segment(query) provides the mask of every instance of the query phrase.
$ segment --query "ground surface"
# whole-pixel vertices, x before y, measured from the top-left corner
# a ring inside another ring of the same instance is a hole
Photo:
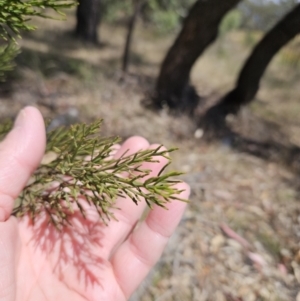
[[[295,42],[277,56],[267,72],[256,100],[250,108],[244,109],[237,118],[230,118],[229,123],[239,136],[235,142],[226,137],[220,142],[208,143],[194,136],[197,129],[194,120],[184,116],[170,116],[164,111],[157,113],[146,110],[140,105],[140,101],[153,86],[154,80],[159,70],[159,65],[174,36],[162,36],[148,29],[138,30],[135,37],[130,75],[122,80],[119,70],[125,31],[120,26],[102,25],[101,38],[104,46],[100,48],[86,47],[72,40],[70,33],[75,24],[71,14],[65,23],[49,21],[37,22],[41,29],[35,33],[27,36],[20,42],[24,50],[18,59],[19,66],[16,78],[2,86],[0,117],[13,117],[22,106],[30,104],[38,105],[44,115],[52,118],[73,110],[81,121],[89,121],[98,118],[104,118],[103,135],[118,135],[124,138],[133,135],[143,135],[151,142],[163,143],[168,147],[176,146],[180,148],[173,156],[173,168],[187,172],[183,177],[192,187],[191,203],[178,230],[171,240],[160,262],[133,297],[131,301],[211,300],[218,301],[295,300],[300,288],[300,232],[299,157],[297,148],[300,144],[300,98],[300,60],[294,52],[300,44]],[[192,78],[200,95],[205,98],[204,105],[212,103],[233,86],[239,68],[259,35],[254,33],[229,33],[207,51],[194,68]]]

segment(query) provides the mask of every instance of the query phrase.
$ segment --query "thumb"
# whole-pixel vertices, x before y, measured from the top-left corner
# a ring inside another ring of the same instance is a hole
[[[45,132],[45,127],[43,119],[39,111],[33,107],[25,107],[19,114],[16,120],[13,128],[7,136],[4,141],[0,143],[0,222],[6,221],[10,215],[14,205],[14,201],[28,181],[31,174],[37,167],[41,160],[44,153],[46,141]]]

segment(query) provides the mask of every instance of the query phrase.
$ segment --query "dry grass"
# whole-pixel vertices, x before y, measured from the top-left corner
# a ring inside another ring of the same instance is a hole
[[[259,143],[236,148],[227,140],[212,144],[208,144],[194,137],[196,127],[192,119],[184,116],[170,116],[166,112],[156,113],[146,110],[139,104],[146,90],[152,87],[159,69],[159,65],[172,41],[173,37],[164,38],[148,30],[140,28],[135,35],[130,76],[120,82],[120,60],[124,38],[124,28],[105,24],[101,27],[102,48],[86,47],[72,39],[69,33],[75,25],[71,13],[67,22],[37,21],[40,30],[22,39],[23,54],[19,57],[18,78],[11,82],[12,92],[1,98],[0,116],[14,116],[21,107],[28,104],[38,105],[45,116],[53,117],[73,107],[78,108],[82,122],[104,117],[103,134],[108,135],[119,135],[124,138],[133,135],[143,135],[151,142],[159,142],[168,146],[177,146],[181,149],[174,154],[173,167],[187,172],[183,178],[192,186],[191,203],[179,228],[158,265],[132,299],[144,301],[214,300],[219,301],[294,300],[300,287],[300,247],[299,242],[300,230],[299,177],[288,165],[291,143],[300,146],[299,99],[300,95],[299,70],[282,58],[285,53],[279,53],[268,70],[262,82],[261,89],[255,102],[238,116],[230,121],[242,140],[253,139]],[[210,48],[198,62],[193,70],[192,79],[201,95],[215,100],[232,87],[243,61],[249,52],[249,45],[258,35],[248,37],[242,32],[228,34]],[[243,245],[238,238],[220,230],[225,223],[248,242],[248,246]],[[56,112],[52,112],[40,103],[55,104]],[[262,155],[251,155],[251,148],[258,147]],[[272,143],[270,149],[266,150],[265,141]]]

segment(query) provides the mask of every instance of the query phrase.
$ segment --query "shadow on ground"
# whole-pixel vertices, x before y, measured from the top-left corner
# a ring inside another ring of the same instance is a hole
[[[209,141],[219,141],[224,145],[234,150],[242,153],[246,153],[264,160],[268,162],[273,162],[282,165],[292,172],[295,176],[291,184],[300,194],[300,185],[298,180],[300,175],[300,147],[297,145],[291,142],[290,136],[283,125],[278,123],[272,122],[256,115],[246,108],[236,117],[232,117],[229,121],[227,130],[222,133],[222,129],[213,136],[209,136]]]

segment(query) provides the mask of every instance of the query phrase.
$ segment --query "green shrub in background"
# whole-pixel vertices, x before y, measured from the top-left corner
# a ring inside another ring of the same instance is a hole
[[[292,69],[296,70],[299,68],[300,64],[300,38],[297,39],[289,44],[289,47],[286,47],[280,51],[279,56],[280,61],[283,65],[287,66]]]
[[[231,30],[237,29],[241,27],[245,29],[266,30],[271,27],[275,23],[289,10],[297,3],[297,0],[280,0],[276,1],[256,0],[243,0],[237,8],[228,13],[222,22],[220,29],[220,33],[223,34]],[[187,14],[189,9],[195,2],[195,0],[139,0],[142,1],[141,17],[146,24],[152,26],[163,34],[171,32],[180,29],[182,21]],[[114,22],[126,19],[131,15],[133,5],[133,1],[113,0],[102,0],[103,10],[103,15],[104,19],[110,22]]]
[[[188,10],[195,1],[195,0],[149,0],[142,0],[142,5],[140,15],[141,19],[148,25],[152,26],[162,33],[167,33],[179,29],[181,25],[181,22],[186,15]],[[133,1],[111,0],[103,0],[103,18],[109,22],[113,23],[120,20],[128,18],[131,14],[133,6]]]
[[[274,1],[266,0],[244,0],[238,5],[238,9],[242,15],[242,23],[241,25],[243,29],[260,30],[265,32],[274,26],[276,22],[280,19],[290,10],[298,3],[298,0],[278,0]]]
[[[167,11],[157,11],[153,16],[153,23],[161,33],[166,33],[172,31],[177,28],[179,27],[180,15],[177,14],[173,12]]]
[[[148,0],[142,12],[142,16],[144,20],[153,25],[160,33],[164,34],[176,30],[180,30],[182,21],[187,14],[189,9],[196,0],[185,0],[187,1],[179,0]]]
[[[239,29],[242,23],[242,16],[240,11],[236,9],[235,9],[226,14],[226,15],[223,19],[220,26],[219,31],[220,35],[223,35],[230,31],[234,30]]]
[[[130,16],[130,15],[132,8],[132,1],[111,0],[102,0],[102,15],[104,19],[105,20],[111,23],[115,23],[117,21],[121,20]]]
[[[0,47],[0,81],[3,81],[5,78],[5,74],[9,71],[13,70],[14,64],[13,65],[13,60],[19,52],[19,48],[18,48],[16,43],[12,42],[8,42],[7,45],[4,45]]]

